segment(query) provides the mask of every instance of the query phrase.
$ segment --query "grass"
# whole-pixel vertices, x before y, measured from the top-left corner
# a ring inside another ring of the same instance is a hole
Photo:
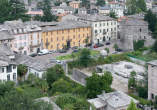
[[[80,53],[80,51],[75,53],[74,53],[62,56],[57,56],[56,59],[59,60],[66,60],[74,58],[74,59],[78,57],[79,57]],[[91,54],[91,56],[95,56],[94,57],[100,54],[100,52],[95,50],[90,50]]]

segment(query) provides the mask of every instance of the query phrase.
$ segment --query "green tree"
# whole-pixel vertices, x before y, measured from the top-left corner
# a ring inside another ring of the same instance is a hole
[[[127,109],[128,110],[138,110],[135,103],[134,104],[133,99]]]
[[[26,21],[30,20],[30,16],[26,15],[26,10],[24,4],[18,0],[0,0],[0,8],[1,6],[0,15],[0,23],[3,23],[5,21],[9,21],[13,20],[22,19],[24,21]]]
[[[62,67],[60,66],[62,65],[55,65],[55,66],[48,69],[47,68],[46,75],[46,79],[49,86],[50,88],[52,84],[53,83],[59,79],[63,77],[64,77],[64,71]]]
[[[14,89],[15,83],[10,81],[8,81],[4,83],[0,82],[0,97],[5,95],[5,93],[7,93],[15,89],[15,87]]]
[[[81,6],[84,7],[88,8],[86,9],[90,8],[90,1],[88,0],[82,0]]]
[[[114,48],[116,52],[118,48],[119,48],[117,44],[114,44]]]
[[[157,40],[156,40],[152,47],[152,50],[156,52],[157,52]]]
[[[51,107],[53,106],[45,102],[41,102],[41,101],[38,102],[33,99],[28,95],[30,93],[26,94],[22,93],[20,91],[20,93],[14,90],[12,91],[11,91],[7,93],[6,93],[4,97],[0,97],[0,104],[1,110],[50,110],[54,109]]]
[[[105,5],[105,1],[103,0],[97,0],[96,5],[99,6],[104,6]]]
[[[87,96],[89,98],[94,98],[99,94],[101,94],[104,89],[106,91],[104,92],[109,92],[111,91],[111,87],[110,87],[112,83],[113,78],[112,77],[111,73],[109,72],[105,72],[104,75],[101,76],[94,73],[92,76],[87,78],[86,81]]]
[[[148,10],[145,15],[144,20],[148,22],[149,31],[150,29],[153,33],[154,32],[156,31],[157,22],[157,18],[155,14],[153,14],[151,10]]]
[[[23,76],[25,81],[25,76],[28,70],[27,66],[22,64],[21,64],[19,65],[18,65],[17,69],[17,73],[20,77],[21,79]]]
[[[109,52],[109,48],[105,48],[105,49],[107,52],[108,55],[110,51]]]
[[[133,45],[134,43],[134,50],[136,51],[143,48],[144,46],[144,40],[137,40],[139,41],[134,41]]]
[[[42,8],[44,14],[41,18],[41,22],[42,21],[46,22],[57,21],[57,16],[53,15],[52,15],[51,11],[51,7],[50,3],[51,5],[50,0],[44,0],[40,7]],[[39,18],[39,17],[38,16],[38,18]]]
[[[128,83],[128,88],[131,89],[135,89],[137,85],[136,80],[136,72],[134,71],[132,71],[130,75],[130,77]]]
[[[117,19],[117,15],[115,14],[116,13],[111,11],[109,14],[110,17],[113,18]]]
[[[72,88],[70,83],[63,79],[58,79],[60,80],[56,81],[52,84],[51,93],[53,94],[58,92],[61,93],[67,93],[73,90],[72,89]]]
[[[141,11],[145,12],[147,10],[146,5],[146,4],[145,0],[137,0],[137,6],[140,10],[141,8]]]
[[[91,54],[89,49],[85,48],[81,50],[80,55],[79,61],[82,66],[87,67],[89,63],[90,65],[91,62],[90,54],[91,56]]]

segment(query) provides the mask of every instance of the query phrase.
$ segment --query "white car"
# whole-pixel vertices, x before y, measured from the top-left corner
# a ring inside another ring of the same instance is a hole
[[[41,50],[38,54],[39,55],[44,55],[49,53],[50,52],[46,49]]]
[[[59,60],[56,60],[56,64],[63,64],[63,62]]]

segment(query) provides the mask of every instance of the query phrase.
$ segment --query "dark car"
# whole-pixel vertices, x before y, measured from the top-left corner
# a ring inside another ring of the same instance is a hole
[[[101,43],[97,44],[99,48],[100,47],[104,46],[104,44],[99,44]]]
[[[37,53],[34,53],[28,56],[34,57],[37,56]]]
[[[78,46],[74,46],[73,48],[72,46],[72,50],[78,49]]]
[[[74,49],[73,52],[78,52],[79,50],[78,49]]]
[[[115,49],[117,50],[115,51],[122,52],[122,49],[118,48],[119,49]]]
[[[59,53],[66,53],[68,51],[64,50],[59,50]]]
[[[110,45],[110,42],[107,42],[106,45]]]

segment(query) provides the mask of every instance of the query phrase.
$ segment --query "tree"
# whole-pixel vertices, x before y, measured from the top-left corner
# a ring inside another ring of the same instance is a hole
[[[63,79],[59,79],[59,80],[54,82],[52,85],[51,93],[53,94],[58,92],[61,93],[67,93],[73,90],[72,89],[72,88],[70,83]]]
[[[152,47],[152,50],[156,52],[157,52],[157,40],[156,40]]]
[[[86,9],[90,8],[90,1],[88,0],[82,0],[81,6],[84,7],[88,8]]]
[[[29,96],[28,94],[22,93],[20,91],[20,93],[15,90],[11,91],[7,93],[6,93],[4,97],[0,97],[0,106],[2,110],[53,110],[52,105],[49,104],[45,102],[37,101],[36,101]]]
[[[146,4],[145,0],[137,0],[137,7],[141,9],[141,11],[145,12],[147,10],[146,5]]]
[[[110,51],[109,52],[109,48],[105,48],[105,49],[107,52],[108,55]]]
[[[119,48],[117,44],[114,44],[115,51],[117,51],[118,47]]]
[[[41,18],[37,16],[37,17],[34,18],[37,20],[39,20],[45,22],[57,21],[57,16],[53,15],[52,15],[51,11],[51,7],[50,3],[51,5],[50,0],[44,0],[43,3],[38,4],[38,7],[42,9],[44,14]]]
[[[103,0],[97,0],[96,5],[99,6],[104,6],[105,5],[105,1]]]
[[[113,18],[117,19],[117,14],[116,16],[115,12],[110,11],[109,15],[112,19]]]
[[[128,110],[138,110],[135,103],[134,103],[132,99],[131,102],[127,109]]]
[[[130,75],[130,77],[128,83],[128,88],[133,89],[135,89],[137,85],[136,84],[136,77],[135,79],[136,75],[136,72],[134,71],[132,71]]]
[[[139,41],[135,41],[133,42],[134,46],[134,50],[136,51],[144,47],[144,40],[137,40]]]
[[[50,88],[52,84],[53,83],[59,79],[63,77],[64,77],[64,71],[62,67],[60,66],[62,65],[55,65],[55,66],[48,69],[47,68],[46,75],[46,80]]]
[[[102,93],[103,90],[105,90],[105,92],[109,92],[111,91],[111,87],[110,87],[112,83],[113,78],[112,77],[111,73],[109,72],[105,72],[104,75],[100,76],[99,75],[94,73],[92,76],[87,78],[86,81],[87,96],[89,98],[93,98],[97,97],[97,95]]]
[[[26,15],[26,12],[24,4],[22,3],[18,0],[0,0],[0,8],[1,6],[0,15],[0,23],[3,23],[5,21],[9,21],[13,20],[22,19],[23,21],[27,21],[30,20],[30,16]]]
[[[24,80],[25,78],[25,76],[28,70],[27,66],[22,64],[21,64],[19,65],[18,65],[17,69],[17,73],[20,77],[20,78],[24,76]]]
[[[16,89],[14,87],[15,83],[10,81],[8,81],[4,83],[0,82],[0,97],[5,95],[5,93],[11,92],[9,91]]]
[[[155,14],[153,14],[151,10],[148,10],[145,15],[144,20],[148,22],[149,31],[150,30],[153,32],[157,31],[155,29],[157,25],[157,18]]]
[[[82,66],[87,67],[90,62],[91,62],[90,54],[91,54],[89,49],[84,48],[84,49],[81,50],[80,55],[79,61]]]

